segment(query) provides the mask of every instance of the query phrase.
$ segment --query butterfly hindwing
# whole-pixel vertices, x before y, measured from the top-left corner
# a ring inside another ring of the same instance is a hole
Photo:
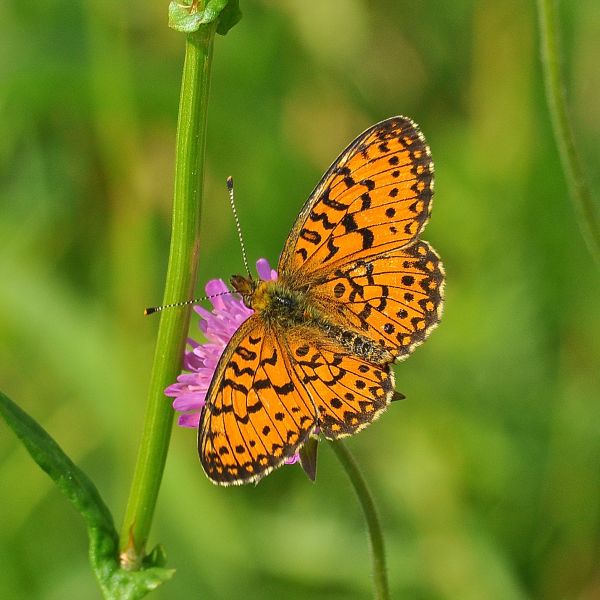
[[[375,365],[349,353],[341,347],[308,334],[296,335],[289,331],[286,340],[297,376],[303,387],[302,393],[306,393],[313,401],[317,410],[319,431],[327,438],[332,439],[348,436],[361,430],[375,420],[385,409],[394,396],[394,378],[389,364]]]
[[[309,292],[310,302],[321,309],[333,312],[335,320],[347,328],[361,333],[382,346],[397,358],[404,358],[423,341],[440,320],[442,311],[444,276],[443,267],[438,255],[427,242],[420,240],[407,247],[394,250],[366,261],[362,259],[340,267],[313,284]]]
[[[208,476],[213,482],[223,485],[236,485],[257,481],[291,457],[306,440],[316,426],[316,413],[309,397],[300,392],[296,374],[289,367],[284,357],[285,351],[271,330],[266,327],[256,313],[248,319],[233,336],[220,359],[206,397],[207,401],[201,416],[198,445],[201,462]]]

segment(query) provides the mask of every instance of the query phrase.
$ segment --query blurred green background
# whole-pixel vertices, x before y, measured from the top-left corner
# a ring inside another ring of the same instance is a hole
[[[600,599],[600,280],[578,230],[554,145],[541,79],[534,3],[481,1],[242,0],[243,19],[226,37],[216,38],[207,149],[207,178],[198,294],[207,280],[243,270],[225,187],[226,176],[235,175],[238,207],[250,257],[276,260],[299,208],[335,155],[367,125],[396,114],[409,115],[422,126],[437,164],[434,214],[424,236],[443,256],[448,276],[446,312],[440,327],[410,359],[397,367],[397,386],[409,399],[394,405],[378,423],[348,442],[372,486],[384,524],[393,597],[427,599]],[[0,117],[1,205],[0,220],[0,385],[5,392],[42,423],[98,485],[120,525],[137,450],[158,320],[141,316],[143,307],[160,302],[167,258],[176,120],[184,38],[166,27],[167,2],[47,0],[39,3],[9,1],[0,7]],[[368,598],[372,590],[365,524],[349,483],[326,444],[321,447],[317,484],[311,485],[297,466],[280,469],[255,488],[219,489],[208,483],[197,461],[194,431],[175,429],[151,540],[164,544],[177,576],[151,597],[230,599]],[[0,597],[51,600],[100,597],[87,562],[87,541],[82,521],[2,423],[0,427]],[[573,126],[592,186],[600,190],[600,4],[595,0],[560,3],[561,33]]]

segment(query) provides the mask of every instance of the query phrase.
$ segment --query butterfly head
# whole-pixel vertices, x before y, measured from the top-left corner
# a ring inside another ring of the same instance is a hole
[[[260,312],[268,312],[271,316],[284,315],[296,308],[297,302],[294,298],[289,297],[289,291],[278,281],[271,281],[255,280],[239,275],[233,275],[230,280],[233,287],[242,297],[245,305],[255,311]]]
[[[264,282],[255,280],[241,275],[233,275],[230,280],[232,286],[242,297],[245,305],[249,308],[256,309],[257,299],[257,291]]]

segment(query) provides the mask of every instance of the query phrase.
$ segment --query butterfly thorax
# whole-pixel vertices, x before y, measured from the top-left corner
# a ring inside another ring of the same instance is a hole
[[[394,360],[394,356],[383,347],[367,337],[333,322],[318,310],[305,291],[292,288],[284,280],[259,281],[248,279],[238,274],[231,278],[232,287],[241,294],[247,307],[260,314],[265,323],[283,331],[300,330],[309,337],[317,337],[311,334],[320,334],[318,337],[326,339],[340,346],[349,352],[376,364],[385,364]]]
[[[240,275],[236,275],[231,278],[231,282],[235,290],[242,295],[245,305],[261,315],[265,322],[277,321],[281,325],[286,326],[318,320],[320,315],[309,303],[304,293],[293,289],[283,281],[279,280],[259,281],[248,279]]]

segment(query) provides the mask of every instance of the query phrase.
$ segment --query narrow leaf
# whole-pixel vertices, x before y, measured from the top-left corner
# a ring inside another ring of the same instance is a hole
[[[90,562],[106,598],[112,599],[133,600],[139,599],[171,577],[174,571],[161,567],[164,562],[164,554],[160,548],[155,549],[147,563],[149,568],[134,572],[121,569],[118,560],[118,535],[114,526],[112,515],[94,484],[81,469],[75,465],[48,433],[33,419],[0,391],[0,414],[21,441],[35,462],[47,473],[84,518],[88,530]]]
[[[0,412],[8,424],[22,442],[33,459],[54,481],[59,488],[74,505],[83,516],[89,528],[93,529],[96,534],[101,533],[113,542],[116,549],[116,533],[111,515],[109,510],[102,500],[97,489],[89,479],[70,459],[60,447],[40,425],[6,396],[0,392]]]

